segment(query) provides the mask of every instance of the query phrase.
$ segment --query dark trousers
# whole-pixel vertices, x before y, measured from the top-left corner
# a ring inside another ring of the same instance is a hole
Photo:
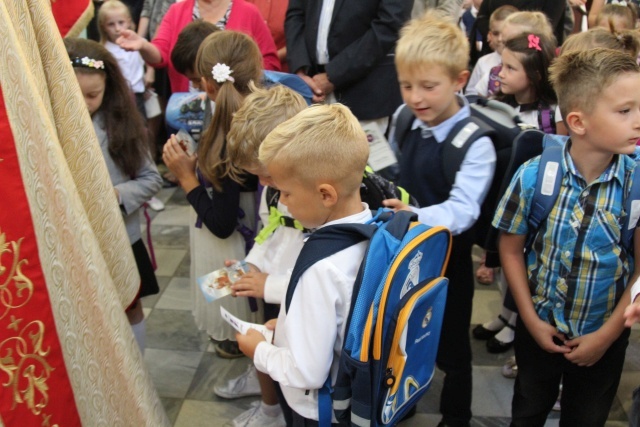
[[[281,389],[278,382],[274,382],[278,398],[279,403],[283,413],[287,427],[318,427],[319,425],[318,421],[305,418],[301,415],[295,412],[288,404],[285,399]],[[338,424],[332,424],[332,426],[341,426]]]
[[[436,362],[438,367],[445,372],[444,384],[441,395],[440,406],[440,411],[446,424],[452,426],[468,426],[471,417],[472,381],[472,358],[469,332],[471,317],[474,288],[473,269],[471,251],[473,240],[468,232],[453,238],[452,250],[445,276],[449,279],[444,317]]]
[[[560,427],[574,426],[579,427],[604,426],[620,381],[630,330],[626,329],[610,347],[596,364],[590,367],[581,367],[568,361],[563,354],[547,352],[540,348],[518,317],[514,342],[516,359],[518,364],[518,375],[515,382],[512,406],[512,426],[543,426],[556,400],[560,383],[562,380],[561,414]]]

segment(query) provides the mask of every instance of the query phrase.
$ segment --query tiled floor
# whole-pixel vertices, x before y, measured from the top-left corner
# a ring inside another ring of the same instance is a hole
[[[145,313],[147,317],[147,335],[145,360],[168,415],[175,427],[206,427],[231,425],[230,420],[249,407],[254,398],[246,398],[230,401],[218,398],[213,392],[214,384],[243,372],[249,361],[245,358],[233,360],[222,359],[216,356],[205,334],[196,329],[190,309],[189,257],[188,214],[190,208],[181,189],[163,189],[159,196],[167,204],[164,212],[153,213],[152,232],[155,251],[159,267],[157,273],[161,289],[160,294],[144,298]],[[508,426],[513,381],[502,377],[499,369],[511,353],[496,355],[488,354],[482,342],[474,343],[474,363],[473,426]],[[626,426],[632,391],[640,382],[640,331],[634,329],[617,398],[610,413],[608,426]],[[442,374],[438,372],[429,391],[419,404],[417,416],[402,425],[407,426],[434,427],[440,419],[438,412],[439,393],[442,383]],[[480,323],[491,319],[500,308],[500,297],[496,286],[477,285],[474,302],[473,324]],[[552,413],[546,425],[557,426],[558,414]]]

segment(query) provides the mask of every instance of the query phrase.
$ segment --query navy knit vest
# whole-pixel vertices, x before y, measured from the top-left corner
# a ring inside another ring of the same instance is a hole
[[[399,185],[415,197],[422,208],[442,203],[448,199],[451,187],[445,179],[443,170],[442,159],[443,143],[438,143],[432,135],[424,139],[421,134],[421,128],[411,131],[401,146],[400,174]]]

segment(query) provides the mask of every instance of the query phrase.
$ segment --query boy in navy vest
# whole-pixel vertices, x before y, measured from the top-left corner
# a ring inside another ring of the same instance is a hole
[[[472,227],[480,215],[480,208],[489,188],[494,174],[496,155],[492,142],[487,136],[474,141],[466,154],[452,186],[447,184],[443,170],[442,151],[443,143],[454,125],[470,116],[470,108],[464,97],[457,95],[468,79],[468,42],[466,36],[455,24],[439,19],[434,15],[428,14],[421,19],[413,20],[403,29],[397,46],[395,59],[402,96],[405,103],[395,114],[395,119],[402,108],[410,108],[416,118],[405,140],[396,142],[401,151],[399,184],[417,199],[421,208],[412,208],[395,199],[384,201],[388,207],[415,211],[420,221],[431,226],[442,225],[448,227],[454,236],[450,263],[445,275],[450,281],[444,318],[437,359],[438,367],[446,373],[441,397],[440,410],[443,416],[440,426],[468,426],[471,418],[472,368],[469,332],[474,285],[471,251],[473,242]]]

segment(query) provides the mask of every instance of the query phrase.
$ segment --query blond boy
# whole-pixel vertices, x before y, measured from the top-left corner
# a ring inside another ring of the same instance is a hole
[[[514,6],[506,5],[498,8],[491,14],[489,22],[489,31],[487,35],[487,41],[493,52],[483,56],[478,60],[469,79],[465,92],[466,95],[477,95],[485,97],[489,96],[489,86],[491,82],[496,81],[498,72],[494,72],[493,76],[490,74],[493,68],[501,64],[501,56],[504,45],[500,35],[504,22],[508,16],[519,11]]]
[[[275,327],[274,344],[266,342],[261,334],[251,331],[246,335],[238,337],[240,348],[249,357],[253,359],[257,369],[270,375],[280,386],[287,403],[292,409],[293,424],[318,421],[318,392],[329,375],[335,381],[354,282],[366,248],[366,242],[362,242],[317,262],[302,274],[287,312],[282,305]],[[364,223],[371,218],[371,211],[361,202],[359,190],[369,152],[367,139],[358,122],[349,109],[339,103],[308,108],[272,131],[260,147],[259,158],[281,193],[280,200],[305,228],[314,229],[345,223]]]
[[[563,381],[561,425],[600,426],[605,424],[620,380],[629,334],[623,324],[623,311],[630,301],[630,282],[640,273],[640,256],[633,259],[620,241],[620,225],[624,214],[636,215],[622,210],[625,189],[629,188],[632,179],[638,179],[635,161],[625,155],[633,153],[640,135],[640,69],[634,58],[620,51],[596,48],[586,51],[574,51],[561,55],[551,67],[551,80],[558,95],[560,108],[571,138],[564,148],[557,173],[563,174],[555,206],[536,230],[529,230],[528,219],[540,161],[538,157],[521,166],[499,205],[493,225],[502,231],[499,247],[504,272],[519,310],[515,339],[515,349],[518,371],[512,404],[513,425],[543,425],[554,403],[559,383]],[[640,250],[640,233],[637,228],[634,235],[635,254]],[[525,257],[523,253],[528,234],[534,239]]]
[[[251,250],[245,259],[251,270],[231,286],[235,295],[241,297],[253,297],[265,300],[265,321],[275,319],[290,276],[289,272],[293,267],[303,244],[303,233],[299,228],[280,225],[280,217],[289,215],[285,206],[278,202],[272,207],[278,212],[271,212],[266,196],[273,193],[269,188],[273,186],[270,175],[258,160],[258,151],[262,142],[271,130],[307,107],[305,100],[293,90],[281,85],[276,85],[268,89],[252,87],[252,93],[246,97],[241,108],[235,113],[227,138],[227,153],[234,167],[233,176],[240,177],[246,171],[256,175],[264,186],[259,211],[261,220],[264,226]],[[246,372],[214,387],[216,395],[229,399],[260,394],[262,398],[259,405],[254,405],[234,419],[234,425],[246,427],[257,427],[283,425],[284,421],[278,403],[278,397],[272,380],[267,374],[256,373],[255,366],[250,366]]]
[[[459,122],[469,120],[470,108],[465,98],[458,95],[468,79],[468,40],[457,26],[428,14],[424,19],[411,21],[401,32],[395,57],[401,91],[405,103],[396,114],[396,118],[407,107],[415,117],[411,128],[402,141],[396,141],[401,151],[399,184],[416,198],[421,208],[410,208],[396,199],[385,201],[386,206],[415,211],[420,221],[430,226],[443,225],[449,228],[454,236],[451,259],[457,261],[450,263],[445,275],[450,281],[437,359],[438,366],[446,372],[440,407],[443,425],[468,426],[471,416],[471,348],[469,334],[474,283],[471,255],[473,240],[471,229],[480,215],[480,208],[492,181],[497,156],[490,138],[482,137],[472,142],[455,177],[455,185],[444,180],[442,151],[443,143],[452,130]]]

